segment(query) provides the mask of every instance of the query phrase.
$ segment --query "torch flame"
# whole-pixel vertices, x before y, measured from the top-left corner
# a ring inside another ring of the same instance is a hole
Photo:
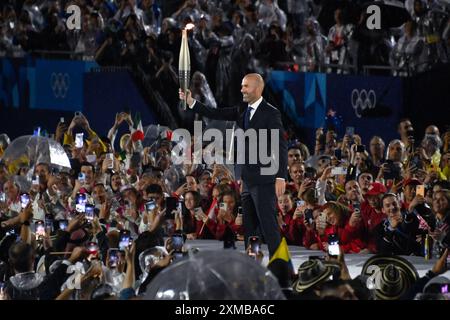
[[[185,27],[186,30],[190,30],[194,28],[196,26],[194,24],[190,23],[188,23]]]

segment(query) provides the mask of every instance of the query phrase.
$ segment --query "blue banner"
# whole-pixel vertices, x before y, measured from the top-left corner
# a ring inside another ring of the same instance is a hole
[[[83,108],[83,75],[92,67],[97,65],[93,62],[57,60],[46,60],[40,59],[36,61],[35,70],[35,85],[31,87],[31,97],[35,97],[30,104],[30,108],[71,111],[81,111]]]
[[[359,76],[313,73],[297,73],[276,71],[271,73],[268,84],[276,95],[282,100],[282,108],[288,117],[306,133],[306,142],[313,146],[315,129],[327,126],[325,120],[328,113],[339,119],[338,133],[342,136],[346,126],[355,127],[355,132],[361,136],[364,143],[368,144],[370,138],[374,135],[381,136],[386,142],[397,137],[396,127],[403,110],[403,99],[404,91],[402,79],[393,77]]]

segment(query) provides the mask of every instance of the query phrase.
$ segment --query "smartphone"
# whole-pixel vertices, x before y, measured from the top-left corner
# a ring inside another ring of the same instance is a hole
[[[75,201],[76,207],[76,211],[79,213],[83,213],[85,212],[85,208],[87,200],[87,198],[86,194],[82,193],[77,193]]]
[[[91,222],[93,221],[95,215],[94,212],[95,206],[90,204],[85,204],[85,216],[88,221]]]
[[[153,199],[149,200],[149,201],[145,203],[146,211],[148,212],[153,211],[156,207],[156,203],[154,199]]]
[[[2,203],[6,202],[6,194],[2,192],[0,192],[0,202]]]
[[[85,174],[81,172],[80,172],[78,176],[78,179],[80,183],[84,183],[86,178]]]
[[[365,152],[365,145],[357,145],[356,150],[356,152],[363,153]]]
[[[308,167],[305,170],[304,177],[312,180],[315,179],[316,175],[316,170],[314,168]]]
[[[304,211],[305,217],[305,222],[306,222],[311,225],[312,224],[314,220],[313,211],[312,209],[307,209]]]
[[[78,111],[74,113],[75,117],[78,117],[82,115],[83,114],[79,111]]]
[[[35,231],[36,239],[38,239],[45,236],[45,226],[44,221],[40,220],[39,220],[35,222]]]
[[[34,177],[33,175],[32,181],[32,185],[39,185],[39,177],[40,176],[36,175]]]
[[[345,134],[349,136],[351,139],[353,136],[355,131],[354,127],[346,127],[346,129]]]
[[[165,198],[166,214],[171,214],[172,212],[173,211],[177,209],[177,198],[175,197],[167,197]]]
[[[257,256],[260,251],[260,240],[258,236],[253,236],[249,237],[250,252],[249,255],[254,257],[256,259]]]
[[[353,203],[352,204],[353,208],[359,212],[361,211],[361,204],[359,202],[355,202]]]
[[[60,123],[64,123],[65,121],[64,117],[61,117],[60,119]]]
[[[97,158],[95,154],[89,154],[91,155],[86,155],[86,158],[87,162],[91,163],[95,165]]]
[[[203,220],[200,217],[200,216],[203,211],[201,207],[196,207],[198,208],[194,208],[194,213],[195,217],[199,217],[196,219]]]
[[[241,215],[243,214],[243,209],[240,205],[237,210],[238,214]]]
[[[122,252],[123,251],[128,247],[129,247],[132,241],[131,237],[130,232],[129,230],[121,230],[120,233],[119,244],[119,248]]]
[[[222,201],[219,205],[219,209],[226,211],[227,209],[227,204],[223,202]]]
[[[340,253],[339,242],[338,238],[336,234],[330,234],[328,238],[328,252],[329,256],[337,258],[338,257]]]
[[[111,160],[112,161],[111,164],[108,165],[108,169],[113,169],[114,167],[114,155],[111,153],[107,153],[105,157],[107,160]]]
[[[332,167],[331,173],[333,176],[340,175],[346,175],[347,173],[347,169],[344,167],[334,167],[333,169]]]
[[[180,213],[181,215],[183,206],[183,201],[181,200],[180,199],[177,203],[177,211],[181,212]]]
[[[296,202],[296,206],[297,208],[301,207],[305,205],[305,201],[301,200],[297,200]]]
[[[27,206],[30,201],[30,196],[26,193],[24,193],[20,195],[20,196],[21,207],[23,208],[27,207]]]
[[[116,268],[119,260],[119,255],[120,251],[119,248],[110,248],[109,250],[108,248],[109,264],[111,268]]]
[[[177,253],[182,253],[182,249],[184,244],[184,238],[182,234],[180,234],[176,233],[172,235],[172,244],[173,250]]]
[[[49,234],[53,232],[54,230],[54,220],[52,215],[51,214],[47,214],[45,217],[45,229]]]
[[[77,133],[75,139],[75,146],[78,150],[79,149],[83,148],[84,141],[83,140],[84,133]]]
[[[340,149],[335,149],[334,152],[335,157],[339,160],[342,160],[342,150]]]
[[[58,221],[59,229],[63,231],[67,231],[66,230],[68,226],[68,220],[64,219]]]
[[[425,197],[425,185],[417,185],[416,188],[416,195],[421,195],[419,196]]]

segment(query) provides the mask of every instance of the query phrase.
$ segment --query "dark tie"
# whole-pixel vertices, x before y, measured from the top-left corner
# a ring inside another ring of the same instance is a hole
[[[245,130],[248,129],[250,121],[251,111],[254,109],[250,106],[248,106],[248,107],[245,114],[244,121],[244,128]]]

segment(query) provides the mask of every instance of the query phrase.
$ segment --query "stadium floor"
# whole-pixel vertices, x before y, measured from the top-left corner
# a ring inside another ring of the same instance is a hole
[[[345,258],[350,274],[353,278],[359,275],[365,261],[372,255],[368,254],[347,254]],[[308,259],[309,256],[318,255],[323,255],[324,253],[320,251],[306,250],[305,248],[296,246],[289,246],[290,251],[294,267],[297,271],[299,265]],[[223,242],[214,240],[187,240],[186,245],[192,248],[197,248],[200,250],[223,250]],[[410,256],[403,256],[408,260],[414,264],[420,276],[424,276],[429,270],[431,270],[436,260],[426,260],[422,257]],[[263,245],[262,247],[264,255],[263,265],[267,265],[268,261],[268,253],[267,246]],[[237,241],[236,244],[237,249],[244,253],[244,245],[243,241]],[[443,275],[450,278],[450,271],[448,271]],[[450,260],[448,264],[450,268]]]

